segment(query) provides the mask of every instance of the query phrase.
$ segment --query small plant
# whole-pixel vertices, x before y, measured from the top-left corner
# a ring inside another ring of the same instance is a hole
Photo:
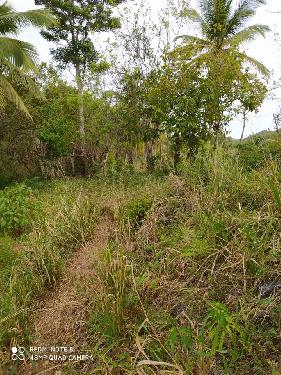
[[[103,288],[98,297],[98,303],[92,314],[91,323],[93,330],[99,332],[107,342],[111,343],[115,341],[123,330],[124,326],[125,313],[125,309],[129,302],[130,293],[128,293],[129,273],[128,275],[129,268],[127,263],[127,259],[122,249],[117,248],[111,243],[109,247],[105,250],[103,264],[101,265],[100,278],[103,285]]]
[[[0,237],[0,293],[2,292],[6,285],[6,283],[9,279],[11,271],[16,259],[17,259],[18,255],[15,251],[12,250],[12,240],[8,237]]]
[[[279,211],[281,212],[281,197],[280,188],[275,180],[271,177],[272,178],[268,178],[268,184],[271,190],[274,200]]]
[[[186,327],[172,327],[169,332],[169,335],[166,343],[168,348],[169,348],[170,352],[174,353],[178,346],[179,346],[186,349],[191,349],[193,344],[193,337],[192,330]]]
[[[123,252],[118,250],[113,256],[109,249],[106,254],[107,268],[105,280],[109,295],[112,299],[112,307],[114,311],[114,318],[116,325],[117,330],[119,333],[122,329],[124,313],[123,315],[123,311],[125,306],[127,275],[127,261],[126,257]]]
[[[28,229],[31,225],[32,219],[36,210],[35,204],[32,199],[32,190],[24,184],[18,184],[11,187],[8,187],[1,191],[0,192],[0,232],[5,233],[10,233],[14,235],[18,235],[21,234]]]
[[[225,305],[219,302],[211,302],[209,309],[208,314],[203,325],[203,333],[207,335],[211,346],[208,351],[209,355],[214,355],[218,352],[227,352],[227,345],[232,348],[236,348],[239,338],[239,336],[243,336],[243,331],[238,322],[237,315],[230,312]]]
[[[121,223],[126,226],[127,226],[134,231],[138,229],[141,225],[147,216],[148,212],[150,209],[152,205],[152,199],[149,197],[144,197],[141,199],[135,200],[126,205],[123,209],[121,215]]]

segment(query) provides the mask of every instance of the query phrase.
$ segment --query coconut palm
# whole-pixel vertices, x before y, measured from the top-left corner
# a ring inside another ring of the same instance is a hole
[[[257,9],[260,5],[265,4],[265,0],[240,0],[236,8],[234,0],[199,0],[200,13],[193,9],[191,13],[191,19],[199,25],[202,37],[200,38],[193,35],[187,35],[181,36],[186,42],[191,43],[195,46],[199,54],[214,54],[231,49],[232,53],[235,52],[237,56],[244,62],[249,63],[263,75],[268,75],[269,72],[263,64],[248,55],[240,49],[243,44],[253,40],[260,36],[264,37],[266,33],[270,30],[268,26],[260,24],[245,26],[248,22],[255,14]]]
[[[37,54],[34,46],[29,43],[16,38],[19,32],[24,28],[28,26],[34,26],[39,28],[48,26],[54,23],[54,17],[48,11],[40,9],[23,12],[17,12],[5,1],[0,7],[0,106],[4,104],[5,100],[12,102],[16,108],[20,110],[30,117],[30,115],[22,99],[16,90],[15,83],[23,83],[31,92],[39,94],[39,91],[34,81],[27,73],[32,72],[36,72],[36,64]]]

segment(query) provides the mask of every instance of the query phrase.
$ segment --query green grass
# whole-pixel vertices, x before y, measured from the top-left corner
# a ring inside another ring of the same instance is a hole
[[[162,191],[162,196],[149,195],[144,184],[142,198],[128,197],[119,210],[119,231],[115,243],[111,244],[112,258],[101,259],[101,264],[112,272],[117,284],[113,289],[108,288],[108,278],[103,277],[104,272],[99,276],[104,283],[104,289],[98,300],[104,299],[102,315],[99,309],[99,301],[93,311],[91,324],[95,339],[100,345],[94,351],[101,374],[106,372],[112,374],[117,372],[133,374],[138,365],[148,374],[153,374],[162,369],[181,368],[185,374],[208,374],[212,371],[217,374],[276,374],[280,369],[280,345],[278,337],[280,330],[280,290],[264,299],[259,298],[260,287],[266,282],[280,279],[280,246],[279,237],[281,229],[279,198],[280,192],[279,165],[274,162],[253,171],[244,170],[232,149],[229,153],[219,148],[215,153],[208,150],[201,154],[193,163],[182,169],[181,176],[171,176],[162,179],[169,186]],[[121,323],[116,330],[116,310],[119,297],[118,290],[126,284],[123,303],[119,305],[118,318]],[[116,266],[120,257],[126,262],[126,272],[119,282],[120,270]],[[116,332],[108,338],[104,337],[104,332]]]
[[[219,148],[215,151],[208,147],[201,150],[196,159],[182,166],[180,175],[158,176],[130,173],[88,180],[71,179],[67,181],[55,181],[39,187],[33,186],[31,200],[36,208],[35,215],[23,233],[3,233],[0,246],[1,284],[1,345],[8,348],[11,342],[28,341],[32,331],[28,317],[34,299],[48,288],[53,288],[59,278],[65,261],[80,244],[90,239],[97,221],[104,212],[110,212],[117,225],[116,232],[102,252],[97,266],[99,287],[91,298],[92,310],[88,324],[95,364],[90,374],[135,374],[138,368],[146,374],[155,374],[167,370],[187,374],[276,375],[281,371],[280,354],[281,302],[280,289],[264,298],[260,298],[260,287],[266,283],[280,280],[280,237],[281,227],[280,198],[281,190],[280,165],[276,161],[245,169],[246,161],[239,158],[239,150]]]
[[[11,220],[12,225],[7,225],[0,235],[0,296],[1,300],[0,311],[0,356],[4,366],[10,362],[9,346],[13,345],[27,345],[31,340],[33,328],[30,324],[30,316],[33,309],[33,301],[48,289],[54,288],[61,274],[66,260],[75,250],[93,236],[96,223],[107,208],[115,215],[115,204],[126,199],[126,194],[136,195],[140,194],[135,190],[136,181],[142,180],[151,185],[151,189],[159,190],[157,179],[138,175],[135,182],[128,176],[116,181],[108,180],[91,180],[73,179],[49,182],[45,184],[36,184],[31,187],[21,184],[7,188],[3,191],[2,208],[1,217],[3,224],[7,215]],[[12,220],[17,216],[11,214],[12,209],[20,220]],[[19,223],[18,227],[13,224]]]
[[[26,231],[17,236],[12,232],[13,237],[2,237],[0,244],[0,258],[1,268],[0,279],[1,283],[0,294],[1,298],[0,319],[1,330],[0,339],[1,348],[9,347],[11,342],[23,345],[28,342],[30,333],[32,329],[29,325],[29,319],[32,300],[40,295],[45,289],[54,287],[61,273],[64,262],[79,244],[87,240],[91,235],[93,231],[98,212],[94,204],[83,191],[81,185],[77,194],[77,187],[65,185],[62,192],[60,184],[54,184],[52,188],[32,193],[32,202],[36,207],[36,214],[30,221]],[[5,348],[2,355],[5,359]],[[9,358],[7,353],[7,362]]]

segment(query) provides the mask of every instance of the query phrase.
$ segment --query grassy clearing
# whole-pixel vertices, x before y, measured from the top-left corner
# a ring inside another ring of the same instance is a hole
[[[232,149],[227,153],[219,148],[214,155],[206,149],[189,167],[184,167],[180,177],[171,175],[165,180],[169,187],[160,195],[153,195],[144,187],[143,197],[130,197],[119,209],[119,228],[116,241],[109,243],[101,260],[100,278],[104,289],[95,295],[95,305],[90,323],[96,344],[95,354],[98,365],[92,373],[109,374],[157,374],[164,373],[189,374],[278,374],[280,370],[280,234],[281,230],[280,211],[280,168],[278,163],[271,161],[254,170],[245,171]]]
[[[57,181],[46,184],[30,182],[9,187],[2,192],[3,196],[0,204],[2,209],[1,214],[0,263],[0,295],[1,299],[0,318],[0,345],[2,349],[0,355],[0,361],[4,366],[10,362],[10,347],[31,343],[32,333],[33,328],[30,324],[30,316],[34,308],[33,303],[34,299],[39,297],[45,290],[54,288],[61,274],[66,259],[82,244],[91,238],[97,221],[104,210],[109,210],[115,216],[115,206],[125,199],[128,190],[131,196],[138,193],[134,190],[135,183],[131,182],[129,176],[124,176],[118,181],[85,181],[81,180]],[[151,181],[152,189],[157,190],[157,182]],[[135,180],[144,179],[148,181],[148,178],[137,176]]]
[[[279,161],[271,159],[252,168],[245,168],[245,162],[234,149],[226,150],[219,148],[214,152],[206,147],[191,164],[183,164],[180,174],[158,177],[127,173],[102,179],[58,181],[27,191],[27,197],[32,215],[24,216],[30,219],[19,231],[15,225],[2,232],[0,252],[1,276],[1,344],[5,349],[2,353],[2,360],[8,361],[9,346],[30,342],[33,327],[29,325],[29,314],[33,307],[32,301],[48,288],[53,288],[61,273],[65,260],[80,244],[90,239],[97,221],[105,211],[111,214],[117,224],[116,236],[109,241],[101,255],[97,271],[99,288],[92,297],[92,312],[88,323],[95,359],[94,368],[88,367],[86,374],[230,374],[277,375],[280,371],[280,235],[281,231],[280,210],[281,173]],[[70,365],[65,373],[81,373]]]

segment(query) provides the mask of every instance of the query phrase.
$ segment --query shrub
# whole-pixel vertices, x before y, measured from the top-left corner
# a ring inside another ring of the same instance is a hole
[[[24,184],[18,184],[13,186],[5,188],[4,190],[0,191],[0,233],[10,233],[14,235],[17,235],[21,234],[29,228],[30,228],[31,224],[36,208],[34,203],[32,199],[32,190]]]
[[[239,157],[240,162],[243,169],[247,171],[252,170],[256,170],[259,168],[270,159],[277,161],[280,161],[281,152],[280,145],[280,138],[279,134],[274,133],[269,135],[259,136],[255,136],[251,137],[243,142],[243,143],[238,145]]]
[[[143,197],[143,198],[132,201],[125,206],[122,211],[121,216],[121,221],[124,226],[128,225],[133,231],[138,229],[144,221],[152,205],[152,199],[149,197]]]

